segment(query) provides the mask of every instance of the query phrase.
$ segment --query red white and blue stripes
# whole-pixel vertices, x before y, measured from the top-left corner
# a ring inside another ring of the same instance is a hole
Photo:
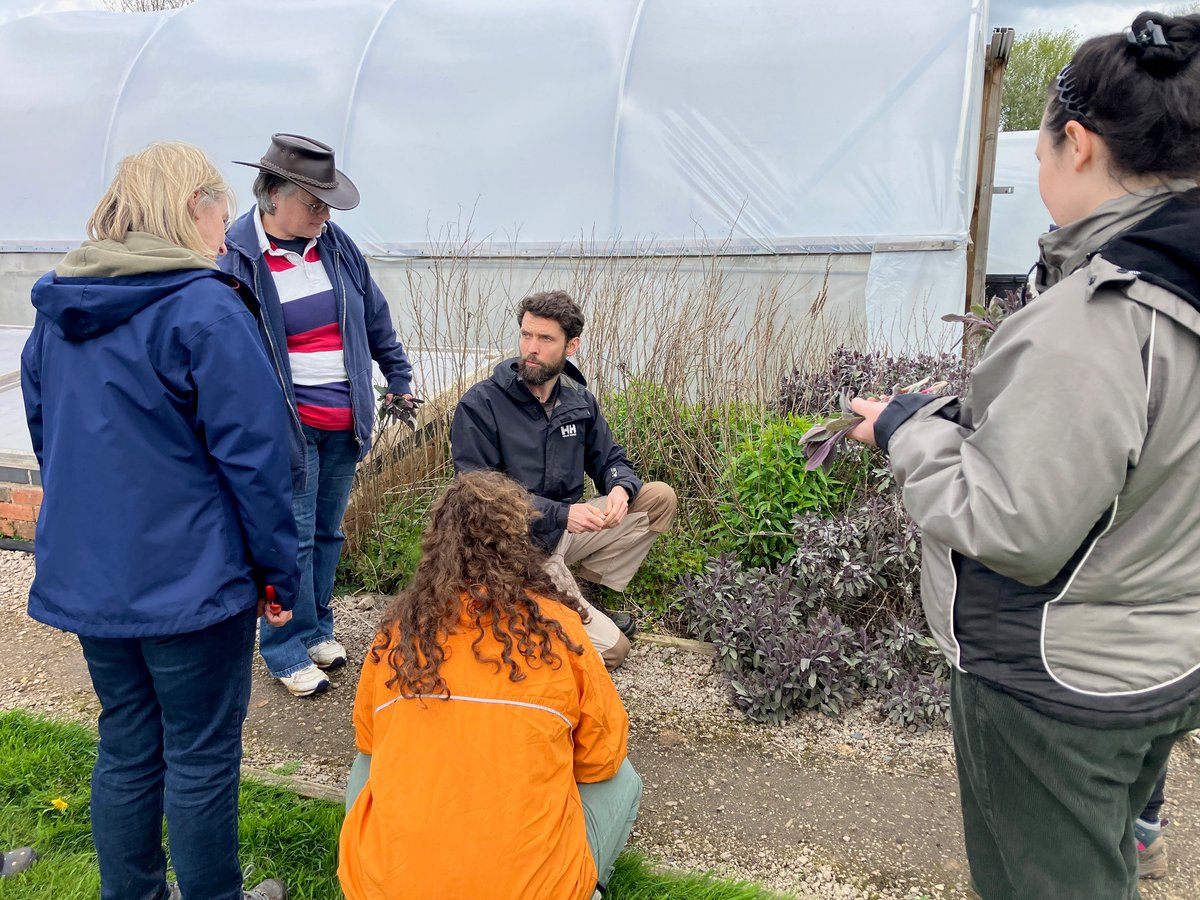
[[[309,241],[302,255],[277,246],[269,239],[257,214],[254,218],[259,234],[260,246],[281,303],[297,410],[302,423],[322,430],[345,430],[353,428],[349,382],[347,378],[335,295],[325,267],[321,261],[315,239]]]

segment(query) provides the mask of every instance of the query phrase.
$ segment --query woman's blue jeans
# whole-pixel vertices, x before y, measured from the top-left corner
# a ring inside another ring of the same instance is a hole
[[[252,608],[208,628],[179,635],[133,639],[79,638],[100,705],[98,758],[93,770],[91,808],[93,838],[99,861],[102,900],[160,900],[166,896],[166,861],[162,843],[162,822],[166,815],[172,862],[183,896],[212,900],[242,900],[242,876],[238,858],[238,796],[243,724],[248,708],[256,613]]]
[[[300,580],[292,620],[280,628],[263,622],[260,629],[260,652],[271,674],[277,678],[288,676],[312,664],[307,653],[309,648],[334,637],[334,625],[331,604],[336,571],[344,538],[341,524],[349,499],[359,452],[358,444],[353,431],[326,431],[303,425],[302,429],[306,440],[307,485],[293,494],[293,512],[297,525]]]

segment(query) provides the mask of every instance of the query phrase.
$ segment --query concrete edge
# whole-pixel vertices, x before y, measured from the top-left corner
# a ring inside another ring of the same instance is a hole
[[[652,644],[660,646],[676,648],[701,655],[712,656],[716,655],[716,647],[712,643],[666,635],[638,632],[635,638],[635,643],[640,642]]]
[[[302,797],[327,801],[343,807],[345,799],[345,790],[334,786],[319,784],[297,777],[280,775],[270,771],[243,765],[240,771],[243,778],[266,784],[270,786],[289,790]]]

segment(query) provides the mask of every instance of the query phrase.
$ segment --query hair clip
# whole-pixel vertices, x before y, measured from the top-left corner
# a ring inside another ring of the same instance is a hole
[[[1149,46],[1162,47],[1168,47],[1169,43],[1165,36],[1161,24],[1152,20],[1147,20],[1141,29],[1135,32],[1132,26],[1126,28],[1124,33],[1127,42],[1141,49]]]
[[[1077,87],[1071,65],[1069,62],[1060,72],[1055,81],[1055,88],[1058,99],[1069,119],[1077,120],[1089,130],[1098,135],[1102,135],[1103,131],[1090,120],[1086,112],[1086,105],[1077,92]]]

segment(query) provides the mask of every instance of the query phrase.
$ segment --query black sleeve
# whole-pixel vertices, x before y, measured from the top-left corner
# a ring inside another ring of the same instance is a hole
[[[585,470],[592,479],[598,490],[605,494],[609,493],[613,487],[619,485],[625,488],[632,502],[644,483],[635,473],[622,446],[617,443],[607,422],[599,410],[594,397],[589,397],[593,413],[593,421],[588,433],[585,451]]]

